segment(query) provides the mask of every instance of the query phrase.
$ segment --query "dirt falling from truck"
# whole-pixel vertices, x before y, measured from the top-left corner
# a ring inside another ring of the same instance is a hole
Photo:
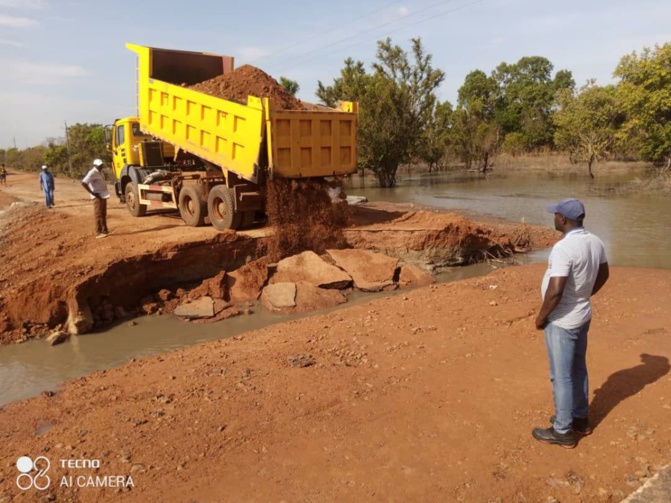
[[[293,96],[280,84],[272,77],[258,68],[250,65],[244,65],[231,72],[194,85],[189,88],[197,91],[224,99],[247,104],[247,97],[251,95],[261,98],[267,97],[272,99],[271,104],[272,108],[280,110],[306,110],[301,101]]]
[[[328,189],[337,187],[336,183],[328,183],[323,180],[311,179],[299,180],[278,179],[268,182],[267,213],[270,225],[274,227],[275,231],[268,245],[268,257],[273,261],[307,250],[320,254],[329,248],[342,248],[347,245],[341,229],[351,225],[351,214],[349,206],[343,201],[332,202]]]

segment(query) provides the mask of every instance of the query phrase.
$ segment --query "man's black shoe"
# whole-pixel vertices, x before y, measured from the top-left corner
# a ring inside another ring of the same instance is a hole
[[[593,433],[593,429],[589,422],[588,418],[582,418],[574,417],[573,419],[572,426],[573,430],[580,435],[587,436]],[[556,417],[554,414],[550,419],[551,424],[554,424]]]
[[[532,434],[535,439],[541,442],[551,444],[555,444],[568,449],[574,448],[577,444],[577,442],[572,431],[565,434],[557,433],[552,427],[548,429],[536,428],[532,429]]]

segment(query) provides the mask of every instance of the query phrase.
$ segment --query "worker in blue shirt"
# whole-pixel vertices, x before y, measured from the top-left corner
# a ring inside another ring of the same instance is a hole
[[[45,195],[45,202],[47,208],[52,208],[54,205],[54,195],[55,185],[54,178],[53,174],[49,171],[47,166],[43,164],[40,176],[40,186]]]

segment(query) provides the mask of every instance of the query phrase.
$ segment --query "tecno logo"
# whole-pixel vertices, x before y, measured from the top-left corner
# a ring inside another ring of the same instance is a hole
[[[50,462],[46,457],[42,456],[37,457],[34,461],[29,456],[22,456],[17,460],[16,467],[20,473],[16,480],[17,486],[22,490],[28,490],[34,487],[36,490],[44,490],[48,488],[50,484],[50,479],[46,474],[50,467]]]

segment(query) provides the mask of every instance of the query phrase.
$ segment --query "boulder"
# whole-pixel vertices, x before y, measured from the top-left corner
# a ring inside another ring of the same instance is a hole
[[[408,264],[402,264],[399,277],[399,287],[418,287],[430,285],[436,281],[432,274],[414,265]]]
[[[264,256],[263,258],[253,261],[226,275],[226,282],[228,290],[228,300],[232,303],[242,303],[258,299],[264,286],[268,280],[268,259]]]
[[[290,308],[296,306],[296,296],[297,290],[296,283],[286,282],[271,284],[265,287],[261,295],[261,301],[264,307],[272,311],[280,310],[283,308]]]
[[[213,317],[215,313],[214,310],[214,303],[212,297],[204,296],[195,301],[187,303],[181,304],[175,309],[174,313],[175,315],[190,319],[207,318]]]
[[[311,251],[304,252],[284,259],[279,262],[277,266],[277,270],[271,279],[270,283],[275,283],[290,282],[294,283],[305,282],[323,288],[342,289],[347,287],[351,284],[352,279],[347,273],[335,266],[327,263],[315,253]]]
[[[269,285],[265,288],[261,298],[264,306],[270,310],[287,314],[309,312],[336,306],[341,304],[347,302],[346,297],[338,290],[321,288],[306,282],[301,282],[297,284],[291,283],[277,283]],[[265,292],[271,288],[279,285],[294,285],[293,306],[287,301],[284,306],[280,306],[279,303],[272,303],[266,299]]]
[[[394,277],[398,261],[398,259],[383,254],[370,252],[365,250],[355,249],[347,249],[345,250],[327,250],[328,255],[334,260],[337,265],[348,273],[352,278],[356,288],[365,291],[379,291],[390,288],[394,283]]]
[[[46,339],[47,343],[48,343],[52,346],[60,344],[68,340],[70,335],[65,332],[61,331],[57,331],[50,334]]]
[[[309,283],[302,282],[297,284],[296,306],[292,312],[308,312],[336,306],[347,302],[347,298],[338,290],[321,288]]]

